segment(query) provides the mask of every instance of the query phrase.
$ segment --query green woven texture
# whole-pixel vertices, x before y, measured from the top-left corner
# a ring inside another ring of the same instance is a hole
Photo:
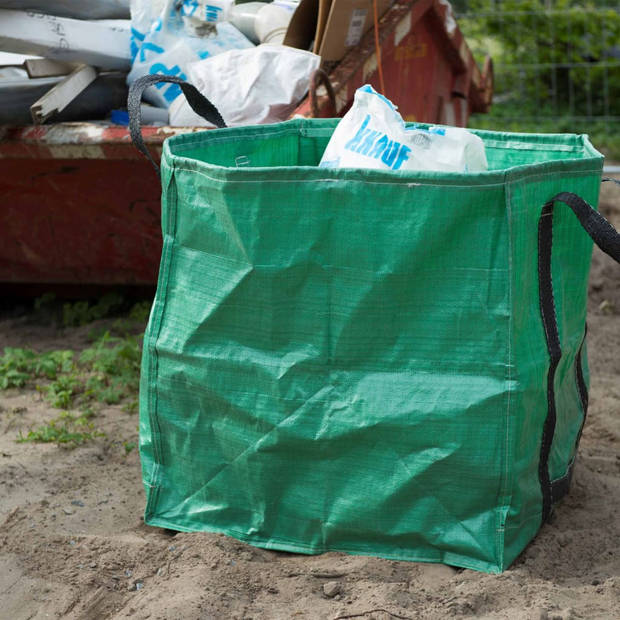
[[[162,223],[164,243],[157,293],[145,338],[140,407],[140,445],[147,500],[146,523],[176,530],[221,532],[261,547],[305,553],[335,550],[402,560],[438,562],[499,573],[513,561],[541,527],[542,496],[538,473],[543,425],[547,414],[547,377],[549,359],[539,305],[537,255],[538,220],[543,204],[560,191],[574,192],[596,206],[603,160],[585,136],[476,132],[485,142],[490,171],[477,174],[427,173],[320,169],[316,166],[338,120],[295,120],[275,125],[217,130],[177,136],[165,142],[162,160]],[[568,208],[555,208],[552,263],[554,296],[563,355],[554,380],[558,419],[548,464],[552,479],[563,477],[575,455],[575,443],[584,415],[576,382],[575,361],[585,328],[587,283],[592,243]],[[587,381],[586,352],[581,359]]]

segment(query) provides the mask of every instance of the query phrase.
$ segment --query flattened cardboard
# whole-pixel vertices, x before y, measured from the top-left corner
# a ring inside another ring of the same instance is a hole
[[[318,5],[318,16],[313,49],[314,54],[319,54],[319,48],[322,41],[333,0],[319,0]]]
[[[373,27],[374,21],[373,0],[331,0],[331,5],[327,21],[318,47],[315,42],[315,49],[324,61],[339,61],[349,49],[356,46],[367,31]],[[377,0],[377,10],[379,19],[392,4],[392,0]]]
[[[311,50],[312,43],[315,39],[319,7],[319,0],[302,0],[294,13],[282,44],[304,50]]]

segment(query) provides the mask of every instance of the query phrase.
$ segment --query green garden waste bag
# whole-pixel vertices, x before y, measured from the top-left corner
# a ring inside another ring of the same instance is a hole
[[[145,523],[175,530],[220,532],[260,547],[311,554],[332,550],[402,560],[438,562],[494,573],[507,568],[535,535],[557,502],[568,490],[587,407],[586,298],[592,239],[620,261],[618,233],[589,205],[597,205],[603,158],[583,135],[533,135],[476,131],[485,144],[490,171],[473,174],[323,169],[316,166],[339,119],[302,119],[271,125],[214,130],[176,136],[165,141],[161,162],[163,250],[157,291],[144,342],[140,403],[140,447],[147,500]]]

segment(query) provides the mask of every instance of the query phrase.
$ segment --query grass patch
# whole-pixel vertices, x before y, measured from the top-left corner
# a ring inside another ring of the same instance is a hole
[[[137,446],[136,442],[126,441],[122,444],[126,455],[129,455]]]
[[[143,329],[148,319],[151,306],[151,301],[146,300],[135,303],[118,292],[110,292],[97,299],[63,302],[57,298],[54,293],[48,292],[36,299],[33,304],[33,309],[39,320],[65,327],[81,327],[102,319],[119,317],[117,321],[112,327],[112,331],[122,333],[130,331],[134,333],[138,329]]]
[[[17,442],[22,443],[30,442],[39,443],[54,443],[71,447],[75,447],[99,437],[105,437],[105,433],[99,431],[94,428],[94,423],[88,419],[90,416],[83,414],[79,416],[73,415],[68,412],[64,411],[58,416],[46,424],[42,425],[35,429],[31,430],[25,435],[20,432]]]
[[[95,303],[91,303],[87,301],[80,301],[72,303],[64,303],[62,309],[62,322],[65,327],[76,327],[85,325],[99,319],[105,318],[118,311],[124,305],[124,299],[120,294],[112,292],[105,295]]]
[[[132,399],[127,405],[127,411],[135,411],[139,380],[141,353],[141,336],[128,335],[124,337],[116,337],[105,331],[93,344],[78,356],[72,351],[54,351],[46,353],[37,353],[30,349],[6,348],[0,359],[0,390],[12,387],[23,387],[37,378],[46,378],[50,380],[49,384],[36,387],[55,408],[66,409],[76,406],[85,406],[94,402],[109,404],[117,404],[130,397]]]
[[[85,383],[86,395],[98,401],[108,404],[116,404],[129,397],[134,396],[138,392],[141,355],[141,339],[133,336],[115,337],[106,332],[95,342],[93,346],[83,351],[79,359],[79,365],[91,374]]]
[[[6,347],[0,359],[0,389],[7,389],[13,387],[23,387],[31,378],[43,377],[54,381],[60,374],[68,372],[73,368],[73,362],[74,352],[69,350],[61,350],[38,354],[29,349]]]
[[[79,445],[103,434],[95,429],[90,419],[100,406],[124,403],[123,408],[127,413],[135,413],[137,409],[142,337],[135,336],[115,337],[106,332],[79,355],[72,351],[54,351],[46,353],[37,353],[29,349],[6,348],[0,359],[0,389],[15,387],[24,387],[38,379],[48,379],[49,383],[35,386],[50,405],[59,409],[79,409],[81,413],[77,415],[64,411],[50,422],[19,436],[18,441],[45,442]]]
[[[75,395],[82,391],[82,383],[79,378],[74,372],[70,374],[63,374],[57,377],[54,381],[44,388],[46,400],[55,408],[66,409],[71,407],[73,403]]]
[[[89,335],[92,344],[81,352],[62,350],[40,353],[28,348],[5,348],[0,357],[0,390],[12,388],[35,387],[52,407],[63,410],[59,416],[19,437],[20,442],[54,442],[58,444],[78,445],[104,434],[96,430],[90,420],[103,405],[122,405],[123,410],[131,414],[137,411],[142,342],[142,331],[150,313],[151,303],[145,300],[128,308],[125,304],[126,315],[115,320],[108,329],[94,328]],[[122,297],[116,294],[108,294],[93,304],[85,301],[62,305],[62,321],[65,326],[80,326],[115,313],[124,302]],[[48,293],[34,303],[35,312],[49,314],[52,310],[60,308],[54,296]],[[125,441],[124,448],[128,454],[135,448],[135,444]]]

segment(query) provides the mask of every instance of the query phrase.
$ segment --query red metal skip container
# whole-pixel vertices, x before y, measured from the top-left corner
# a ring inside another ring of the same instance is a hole
[[[0,194],[3,198],[0,213],[0,284],[49,286],[60,285],[151,285],[156,282],[161,246],[160,219],[160,188],[150,163],[143,159],[134,148],[125,127],[92,123],[65,123],[45,126],[0,127]],[[488,111],[492,94],[492,65],[488,59],[481,73],[461,33],[440,0],[403,0],[393,5],[380,20],[379,35],[386,96],[394,102],[405,120],[465,126],[471,113]],[[327,117],[341,116],[349,109],[356,89],[367,82],[379,89],[374,33],[371,29],[329,74],[322,74],[312,83],[309,95],[296,110],[294,115]],[[165,137],[199,128],[146,127],[143,131],[147,145],[158,157]]]

